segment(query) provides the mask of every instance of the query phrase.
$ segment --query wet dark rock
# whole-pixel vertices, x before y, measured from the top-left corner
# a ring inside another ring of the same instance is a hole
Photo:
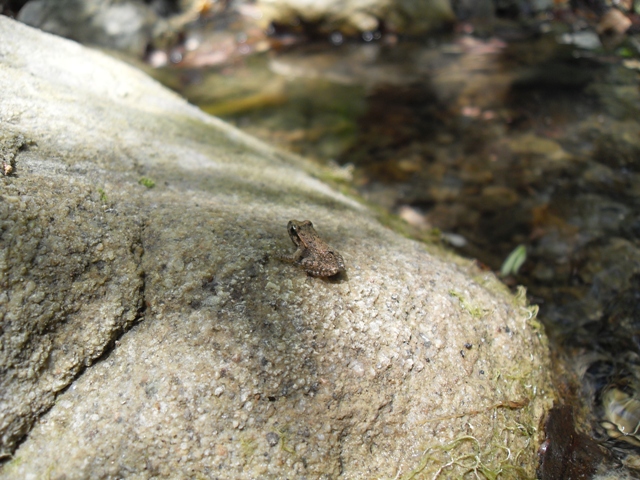
[[[598,346],[614,357],[622,355],[625,351],[632,352],[640,356],[640,274],[634,273],[631,278],[625,279],[617,293],[606,305],[602,318],[591,326],[591,336],[601,339]],[[636,266],[640,269],[640,263]]]
[[[540,461],[540,466],[538,470],[538,479],[543,480],[556,480],[560,479],[573,480],[590,480],[597,471],[599,467],[607,456],[607,452],[603,449],[589,436],[576,430],[574,424],[574,419],[572,407],[565,405],[555,407],[550,411],[545,424],[545,439],[539,451]]]

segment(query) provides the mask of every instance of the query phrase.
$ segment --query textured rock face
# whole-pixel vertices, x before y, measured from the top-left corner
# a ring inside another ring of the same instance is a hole
[[[364,208],[305,173],[314,167],[275,151],[190,106],[137,71],[107,57],[0,17],[0,126],[7,150],[14,149],[15,172],[0,178],[1,272],[0,424],[6,461],[0,468],[0,478],[214,477],[253,478],[409,478],[415,472],[432,477],[438,470],[457,477],[468,471],[513,472],[515,476],[534,476],[538,438],[537,426],[552,402],[544,337],[536,328],[533,309],[511,296],[493,276],[434,247],[430,249],[388,231]],[[319,234],[343,255],[348,272],[333,280],[308,277],[302,269],[277,259],[294,249],[285,229],[289,219],[312,219]],[[155,181],[154,189],[138,183],[142,177]]]
[[[18,173],[23,181],[5,181],[0,195],[0,276],[0,317],[2,321],[2,345],[0,386],[2,447],[8,450],[27,432],[35,418],[51,405],[57,393],[69,384],[82,368],[100,356],[108,345],[133,323],[142,304],[140,222],[134,213],[123,211],[105,212],[98,195],[85,185],[76,185],[21,169]]]

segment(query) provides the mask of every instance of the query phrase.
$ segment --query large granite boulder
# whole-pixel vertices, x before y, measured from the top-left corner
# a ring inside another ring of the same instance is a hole
[[[0,478],[411,478],[418,475],[506,472],[513,477],[534,475],[540,423],[552,400],[546,344],[532,307],[510,293],[493,275],[436,247],[409,241],[382,226],[367,208],[317,179],[324,172],[301,159],[277,151],[192,107],[139,71],[99,53],[0,16],[0,161],[0,347]],[[304,270],[279,258],[294,251],[285,227],[290,219],[312,219],[321,237],[343,255],[347,271],[333,280],[308,276]]]

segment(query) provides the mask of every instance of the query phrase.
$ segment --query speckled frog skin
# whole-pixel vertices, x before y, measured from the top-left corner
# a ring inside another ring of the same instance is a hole
[[[308,220],[302,221],[290,220],[287,227],[290,237],[297,249],[293,255],[284,257],[285,260],[299,264],[309,275],[319,277],[330,277],[336,275],[341,272],[345,271],[344,261],[341,255],[320,238],[314,228],[312,223]]]

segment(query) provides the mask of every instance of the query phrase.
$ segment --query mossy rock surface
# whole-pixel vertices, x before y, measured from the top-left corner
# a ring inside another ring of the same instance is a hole
[[[0,134],[16,168],[0,180],[0,294],[1,346],[0,430],[3,461],[0,478],[338,478],[432,478],[438,471],[444,477],[527,478],[535,475],[540,422],[553,401],[546,340],[535,320],[535,310],[474,264],[407,239],[382,226],[367,208],[320,182],[310,163],[280,152],[197,110],[140,72],[102,54],[0,17]],[[335,280],[310,277],[302,269],[278,259],[294,250],[285,227],[290,219],[311,220],[322,238],[343,255],[347,271]]]

